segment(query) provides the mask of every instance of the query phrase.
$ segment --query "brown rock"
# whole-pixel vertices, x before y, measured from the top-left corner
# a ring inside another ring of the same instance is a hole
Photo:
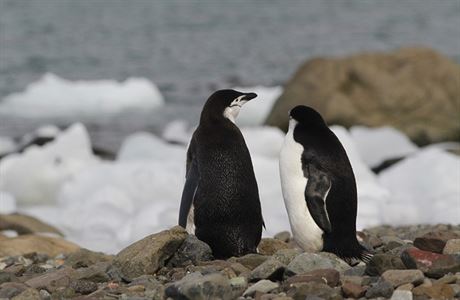
[[[272,255],[278,251],[279,250],[283,249],[287,249],[289,248],[288,244],[282,241],[276,239],[268,238],[262,238],[258,246],[258,250],[259,254],[264,255]]]
[[[18,235],[37,233],[51,233],[56,234],[62,236],[62,234],[59,230],[54,227],[47,224],[33,217],[25,215],[19,214],[9,214],[11,215],[0,214],[0,231],[9,230],[16,231]]]
[[[99,262],[112,262],[114,255],[107,255],[103,253],[99,252],[95,252],[82,248],[77,251],[69,255],[66,260],[64,264],[75,268],[79,268],[88,267]]]
[[[338,285],[340,280],[340,273],[333,269],[319,269],[310,272],[293,276],[287,279],[285,283],[289,286],[296,283],[317,282],[329,285],[329,286],[334,287]]]
[[[286,85],[283,93],[273,107],[265,123],[286,130],[288,122],[287,112],[293,107],[301,104],[311,106],[320,112],[329,124],[339,124],[347,127],[358,124],[372,127],[390,125],[402,131],[418,144],[426,144],[439,141],[456,140],[460,139],[460,122],[459,124],[460,98],[458,84],[460,69],[459,65],[450,59],[432,50],[424,48],[404,48],[388,53],[365,53],[343,58],[319,58],[310,60],[298,69],[296,73]],[[435,110],[436,114],[431,113]]]
[[[5,298],[9,299],[20,294],[28,288],[25,284],[17,282],[6,282],[1,284],[0,285],[0,299]]]
[[[445,246],[443,250],[443,254],[460,254],[460,239],[452,239],[448,241],[447,241]]]
[[[12,300],[41,300],[40,294],[37,290],[30,288],[28,289],[27,289],[18,295],[12,298]]]
[[[414,287],[415,286],[411,283],[406,283],[408,284],[399,285],[401,286],[397,287],[397,290],[401,290],[412,291],[412,290]]]
[[[145,274],[153,274],[164,265],[165,261],[171,257],[183,242],[187,236],[185,229],[179,226],[172,227],[174,228],[150,235],[139,241],[127,247],[117,254],[113,263],[121,272],[126,279],[135,278]]]
[[[416,285],[422,283],[424,279],[424,277],[423,273],[419,270],[386,270],[382,275],[382,279],[383,279],[393,285],[393,287],[397,287],[404,284],[411,283]]]
[[[421,286],[417,287],[412,290],[414,296],[422,296],[424,295],[434,299],[441,300],[449,300],[454,298],[454,292],[452,288],[447,284],[433,284],[433,285],[429,287],[425,286]]]
[[[5,256],[9,256],[22,255],[34,252],[47,255],[53,257],[63,253],[71,253],[77,251],[80,247],[72,243],[61,238],[57,238],[37,235],[22,235],[12,238],[0,239],[0,257]]]
[[[459,238],[459,235],[452,231],[437,231],[433,232],[430,232],[420,237],[417,237],[414,241],[414,246],[422,250],[438,253],[443,253],[443,250],[448,240]]]
[[[342,286],[342,291],[345,297],[350,298],[359,298],[364,296],[366,291],[366,288],[351,282],[345,282]]]
[[[234,262],[240,263],[244,266],[251,270],[255,269],[256,267],[260,265],[264,262],[270,257],[268,256],[257,254],[248,254],[241,257],[233,257],[227,260],[231,263],[236,263]]]
[[[49,292],[53,292],[62,287],[68,287],[74,278],[75,279],[77,276],[77,272],[73,269],[69,267],[63,267],[63,268],[35,277],[25,282],[25,284],[31,287],[39,290],[41,289],[45,289]]]

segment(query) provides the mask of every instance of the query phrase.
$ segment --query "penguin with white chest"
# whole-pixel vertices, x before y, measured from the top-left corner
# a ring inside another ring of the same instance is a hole
[[[236,125],[235,120],[243,104],[258,96],[254,93],[243,93],[232,90],[220,90],[211,95],[205,104],[202,111],[199,124],[192,137],[187,151],[186,178],[181,201],[179,217],[179,224],[211,247],[215,258],[227,258],[233,256],[240,256],[250,253],[255,253],[261,238],[263,222],[257,184],[250,155],[242,134]]]
[[[356,259],[366,261],[372,256],[359,244],[356,235],[357,197],[356,182],[352,168],[344,148],[336,136],[328,127],[320,114],[310,107],[302,106],[297,106],[290,111],[289,128],[280,155],[280,172],[283,195],[294,239],[306,251],[325,251],[333,253],[350,263]]]

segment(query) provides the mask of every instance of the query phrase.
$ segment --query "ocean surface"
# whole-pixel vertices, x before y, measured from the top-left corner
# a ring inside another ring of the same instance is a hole
[[[74,121],[83,120],[89,128],[94,144],[115,150],[126,135],[137,130],[146,130],[158,133],[165,124],[174,119],[186,119],[192,124],[196,122],[202,104],[211,92],[220,88],[261,85],[270,86],[281,85],[289,79],[301,63],[310,58],[318,56],[340,56],[362,51],[389,50],[403,46],[420,45],[434,48],[460,62],[460,0],[449,0],[321,1],[153,1],[83,0],[79,1],[57,0],[0,0],[0,100],[12,93],[21,91],[48,71],[70,80],[116,79],[121,80],[130,77],[146,77],[157,85],[165,98],[167,105],[158,111],[121,114],[111,118],[40,119],[4,115],[0,117],[0,135],[19,136],[41,124],[52,123],[64,126]]]

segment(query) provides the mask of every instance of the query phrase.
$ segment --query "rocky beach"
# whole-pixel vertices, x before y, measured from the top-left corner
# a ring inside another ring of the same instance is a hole
[[[0,299],[136,299],[276,299],[280,300],[295,299],[391,299],[395,300],[454,299],[460,297],[460,226],[444,225],[424,225],[399,227],[381,226],[371,228],[358,232],[359,241],[373,252],[374,256],[367,265],[362,262],[352,267],[333,254],[325,252],[315,253],[303,252],[296,245],[289,232],[280,232],[272,238],[263,238],[258,248],[258,253],[221,260],[214,260],[209,246],[178,226],[148,236],[130,245],[115,255],[110,255],[81,248],[59,236],[59,231],[31,217],[20,215],[2,215],[0,219],[1,230],[16,231],[19,235],[15,237],[0,236]]]

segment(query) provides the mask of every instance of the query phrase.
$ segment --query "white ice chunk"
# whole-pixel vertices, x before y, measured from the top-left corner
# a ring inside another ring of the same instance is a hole
[[[186,156],[186,148],[181,145],[170,144],[152,134],[145,132],[139,132],[129,136],[123,143],[117,156],[117,159],[122,161],[133,160],[169,160],[180,161],[185,164]]]
[[[17,209],[16,206],[16,201],[14,197],[14,196],[7,192],[0,190],[0,214],[8,214],[15,213]]]
[[[429,147],[382,171],[379,177],[379,182],[392,192],[392,197],[388,198],[383,208],[384,222],[393,225],[428,223],[432,224],[439,223],[443,223],[458,224],[460,213],[460,158],[453,154],[447,153],[439,149]]]
[[[90,115],[111,114],[120,112],[127,109],[151,109],[163,105],[164,101],[160,92],[154,84],[145,78],[130,78],[121,83],[111,80],[77,81],[72,81],[61,78],[53,74],[46,74],[38,81],[30,84],[25,91],[9,95],[0,102],[0,112],[9,114],[39,117],[85,115]]]
[[[377,166],[386,160],[406,156],[417,151],[418,147],[405,135],[401,132],[394,128],[390,127],[370,128],[362,126],[355,126],[350,129],[351,136],[364,162],[370,167],[375,167]]]
[[[258,97],[246,103],[242,108],[237,118],[236,119],[236,123],[240,126],[251,126],[262,125],[266,119],[272,108],[275,102],[279,97],[283,90],[281,86],[268,87],[262,86],[256,86],[252,87],[235,87],[234,89],[238,91],[245,92],[252,92],[257,93]],[[287,118],[287,111],[286,116]]]
[[[41,147],[35,145],[28,148],[22,153],[10,155],[0,161],[0,189],[11,193],[16,199],[19,205],[53,203],[56,199],[56,195],[60,188],[61,184],[76,174],[87,166],[93,164],[97,161],[95,157],[92,153],[89,136],[85,128],[82,124],[76,123],[63,132],[53,141]]]

